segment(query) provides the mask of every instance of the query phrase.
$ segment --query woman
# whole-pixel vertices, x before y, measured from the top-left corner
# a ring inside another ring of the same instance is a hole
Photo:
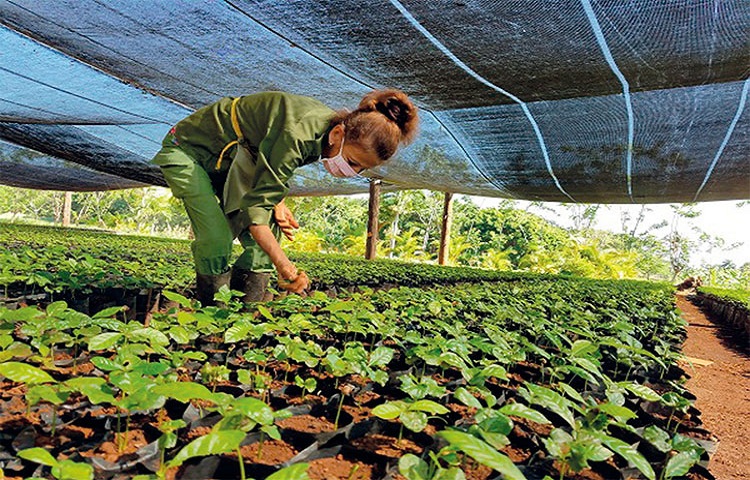
[[[402,91],[385,90],[368,93],[354,112],[335,112],[315,99],[279,92],[266,92],[235,98],[224,98],[195,112],[175,125],[164,139],[162,148],[152,161],[160,167],[175,197],[182,199],[191,222],[195,238],[192,248],[197,276],[196,296],[203,305],[211,305],[215,294],[222,285],[244,292],[244,302],[262,300],[272,271],[276,268],[281,288],[298,294],[310,287],[308,277],[287,258],[279,244],[282,233],[291,241],[298,224],[283,201],[289,191],[288,182],[296,168],[321,159],[326,170],[335,177],[350,177],[384,162],[395,153],[399,144],[408,144],[416,134],[418,120],[417,109]],[[233,239],[238,237],[244,250],[230,271],[229,265]]]

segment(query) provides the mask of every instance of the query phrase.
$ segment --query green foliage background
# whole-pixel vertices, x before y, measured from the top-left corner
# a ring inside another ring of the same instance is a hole
[[[740,266],[730,262],[693,268],[689,267],[691,251],[696,247],[674,228],[667,236],[658,237],[652,228],[638,232],[638,218],[632,228],[623,224],[623,234],[590,229],[600,206],[568,206],[577,228],[564,229],[531,212],[516,208],[512,201],[505,201],[495,208],[480,208],[468,197],[458,196],[455,201],[449,260],[451,264],[503,270],[519,270],[539,273],[568,274],[598,278],[634,278],[675,282],[689,275],[701,276],[706,285],[750,289],[750,262]],[[190,225],[181,205],[166,189],[152,188],[72,194],[72,224],[122,232],[181,238],[190,238]],[[421,190],[384,193],[381,203],[378,256],[410,261],[435,262],[438,252],[444,193]],[[292,251],[342,253],[360,256],[364,254],[367,214],[367,199],[362,197],[332,197],[289,198],[288,202],[302,226],[294,242],[285,246]],[[0,186],[0,219],[26,222],[61,223],[64,192],[29,190]],[[675,207],[675,219],[696,216],[690,205]]]

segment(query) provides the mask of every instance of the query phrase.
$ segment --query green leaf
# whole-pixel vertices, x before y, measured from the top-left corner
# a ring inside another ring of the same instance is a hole
[[[43,316],[43,312],[42,312],[35,306],[28,306],[30,307],[25,307],[14,310],[7,310],[4,316],[4,318],[12,322],[26,322],[34,318]]]
[[[398,465],[399,473],[408,480],[429,480],[429,466],[425,461],[413,454],[406,454],[399,459]]]
[[[493,411],[490,416],[479,423],[479,427],[486,432],[499,433],[503,435],[509,435],[513,428],[513,422],[509,417],[497,411]]]
[[[571,347],[571,356],[576,356],[589,355],[597,350],[597,346],[591,342],[587,340],[576,340]]]
[[[123,337],[123,333],[113,332],[105,332],[107,333],[102,333],[91,338],[89,341],[88,349],[91,351],[100,350],[105,350],[110,348],[116,344]]]
[[[262,425],[269,425],[273,424],[274,420],[273,410],[267,404],[262,401],[252,397],[243,397],[232,402],[232,407],[247,417]]]
[[[388,373],[382,370],[376,370],[378,371],[371,372],[370,375],[369,375],[374,382],[380,384],[378,385],[384,386],[388,381]]]
[[[181,465],[190,458],[227,453],[236,450],[245,437],[245,433],[238,430],[219,430],[221,431],[212,432],[204,436],[197,438],[181,449],[177,455],[167,463],[168,468],[177,467]]]
[[[167,336],[163,333],[153,328],[148,327],[146,328],[140,328],[132,331],[131,334],[136,341],[145,340],[151,345],[165,346],[169,345],[169,340]]]
[[[304,388],[309,392],[313,392],[317,387],[317,380],[313,377],[309,377],[311,378],[307,378],[304,382]]]
[[[541,413],[521,403],[510,403],[505,405],[499,409],[500,412],[506,415],[527,419],[542,424],[550,424],[551,422]]]
[[[265,306],[261,305],[256,305],[256,308],[259,313],[265,318],[272,321],[274,320],[274,318],[270,311]]]
[[[407,403],[403,401],[392,401],[377,406],[372,410],[372,414],[380,418],[387,420],[391,420],[396,418],[400,416],[402,412],[406,411],[408,407]]]
[[[575,365],[567,365],[563,368],[569,371],[580,377],[590,383],[595,384],[599,383],[597,377],[590,372],[585,369]]]
[[[107,403],[111,404],[115,403],[114,392],[106,383],[105,379],[96,377],[77,377],[66,380],[64,383],[67,388],[77,391],[86,396],[92,404],[98,404]]]
[[[560,381],[558,385],[566,395],[570,398],[581,403],[585,402],[581,394],[568,384]]]
[[[157,439],[159,449],[169,449],[173,448],[176,444],[178,439],[177,434],[172,432],[168,432],[170,433],[165,433]]]
[[[439,357],[439,362],[452,366],[461,370],[467,368],[466,364],[462,358],[456,354],[452,352],[442,353]]]
[[[169,336],[178,344],[187,344],[191,342],[192,336],[188,330],[181,326],[174,326],[168,330]]]
[[[460,468],[456,467],[450,467],[452,468],[445,469],[439,468],[435,473],[431,480],[466,480],[465,474]]]
[[[50,304],[46,307],[46,312],[48,316],[53,317],[59,316],[61,314],[67,309],[68,305],[65,301],[57,301]]]
[[[548,438],[542,440],[548,452],[553,456],[561,459],[566,457],[569,452],[570,447],[569,445],[573,442],[573,438],[571,435],[561,428],[555,428],[550,433]]]
[[[100,318],[96,320],[96,325],[100,327],[101,329],[116,332],[123,332],[126,328],[126,324],[116,319],[112,318]]]
[[[428,303],[427,307],[430,312],[431,313],[435,316],[439,315],[442,309],[441,305],[439,301],[432,301]]]
[[[422,399],[414,402],[408,406],[408,411],[418,411],[425,412],[429,413],[433,415],[442,415],[448,413],[449,411],[447,408],[440,404],[431,400]]]
[[[15,382],[30,384],[49,383],[56,383],[56,381],[48,374],[39,368],[19,362],[5,362],[0,364],[0,374]]]
[[[62,392],[53,388],[50,385],[45,384],[41,385],[29,386],[26,396],[26,400],[29,405],[36,405],[40,400],[44,400],[55,405],[59,405],[65,402],[69,396],[69,392]]]
[[[673,449],[679,452],[694,452],[698,458],[704,453],[705,449],[699,444],[694,440],[689,437],[680,434],[676,434],[671,440],[671,444]]]
[[[601,445],[590,445],[591,450],[588,455],[589,460],[601,462],[606,460],[613,456],[613,452]]]
[[[616,405],[608,402],[605,402],[598,405],[598,409],[602,412],[614,418],[619,421],[624,422],[630,419],[636,418],[637,416],[633,411],[625,407]]]
[[[635,395],[643,399],[648,401],[655,402],[659,401],[661,398],[656,392],[647,386],[633,383],[622,384],[626,389]]]
[[[307,475],[307,471],[309,464],[305,463],[298,463],[284,468],[266,477],[266,480],[309,480],[309,476]]]
[[[570,408],[570,402],[559,394],[548,388],[530,383],[525,384],[526,393],[523,388],[519,390],[519,394],[526,397],[529,402],[539,405],[555,413],[568,423],[572,427],[576,426],[573,414]]]
[[[101,370],[106,371],[112,371],[117,370],[122,368],[122,366],[118,364],[111,360],[107,359],[103,357],[94,357],[89,360],[94,366]]]
[[[106,318],[114,316],[118,313],[124,310],[125,306],[117,306],[113,307],[110,307],[102,310],[92,316],[93,319]]]
[[[263,425],[260,429],[260,430],[268,435],[268,437],[274,440],[281,440],[281,434],[278,428],[274,425]]]
[[[605,435],[601,435],[602,442],[611,450],[629,462],[639,470],[648,480],[655,480],[655,473],[647,459],[632,446],[621,440]]]
[[[327,311],[332,313],[342,311],[352,311],[356,307],[356,303],[352,301],[338,301],[332,303],[325,307],[324,311]]]
[[[255,377],[254,371],[247,370],[237,370],[237,379],[240,384],[245,385],[253,385]]]
[[[499,433],[488,432],[480,429],[479,433],[482,439],[494,448],[498,450],[509,444],[510,442],[506,435]]]
[[[94,476],[94,470],[92,465],[85,463],[81,463],[66,459],[62,461],[57,465],[52,467],[51,474],[58,480],[93,480]]]
[[[193,382],[176,382],[172,383],[164,384],[154,386],[151,390],[153,393],[177,400],[178,402],[186,403],[193,399],[206,400],[212,400],[213,394],[203,385]]]
[[[197,317],[192,313],[184,311],[179,311],[177,314],[177,321],[180,326],[183,326],[195,323]]]
[[[495,364],[486,366],[481,373],[484,377],[495,377],[503,380],[507,379],[507,370],[503,366]]]
[[[454,393],[455,398],[457,399],[465,405],[469,407],[480,409],[482,406],[478,399],[472,395],[469,391],[462,387],[457,389]]]
[[[181,307],[186,308],[190,308],[191,304],[190,300],[183,296],[177,293],[165,290],[163,290],[162,293],[166,298],[174,302],[177,302]]]
[[[14,358],[26,358],[31,356],[33,352],[30,346],[24,343],[20,342],[14,342],[7,347],[5,351],[0,352],[0,363],[4,362],[9,359]]]
[[[157,376],[162,374],[170,368],[166,363],[156,362],[145,362],[137,364],[133,367],[132,371],[139,374],[147,376]]]
[[[224,343],[234,343],[242,341],[247,339],[248,333],[253,326],[249,324],[236,324],[226,329],[224,336]]]
[[[663,475],[664,479],[682,476],[686,474],[698,460],[692,452],[681,452],[670,458],[665,468]]]
[[[441,431],[437,435],[443,438],[452,446],[462,451],[481,464],[489,467],[501,473],[506,480],[526,480],[525,476],[513,463],[509,458],[492,447],[485,442],[471,435],[457,431]]]
[[[405,427],[412,431],[417,432],[421,432],[427,425],[428,421],[428,417],[426,413],[419,411],[405,411],[399,416],[399,420],[402,422]]]
[[[36,447],[23,450],[18,452],[17,456],[23,459],[27,460],[50,467],[58,465],[58,461],[46,450],[42,448]]]
[[[386,347],[382,346],[375,349],[372,353],[370,357],[369,366],[385,366],[392,360],[394,353],[393,349]]]
[[[672,446],[670,442],[670,437],[668,433],[657,426],[652,425],[645,428],[643,431],[642,437],[657,449],[663,453],[668,453],[672,450]]]

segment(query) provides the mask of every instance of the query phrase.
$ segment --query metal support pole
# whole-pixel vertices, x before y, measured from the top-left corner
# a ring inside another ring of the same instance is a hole
[[[452,212],[453,194],[449,192],[445,192],[444,205],[442,220],[441,234],[438,261],[439,265],[445,265],[449,255],[450,232],[452,221]]]
[[[380,204],[381,180],[374,179],[370,180],[369,191],[368,217],[367,234],[365,258],[369,260],[376,258],[377,248],[379,224],[378,220],[379,216]]]

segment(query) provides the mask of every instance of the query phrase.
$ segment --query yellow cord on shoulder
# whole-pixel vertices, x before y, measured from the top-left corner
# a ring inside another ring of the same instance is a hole
[[[241,131],[236,110],[236,106],[241,97],[238,97],[233,99],[231,106],[231,121],[233,129],[237,137],[237,140],[231,141],[222,149],[215,167],[216,170],[220,170],[222,161],[224,155],[232,146],[237,145],[241,148],[240,144],[244,143],[244,138]],[[283,186],[284,184],[271,167],[263,154],[258,154],[267,169],[272,175],[277,182],[279,184]]]
[[[241,131],[237,117],[236,106],[241,97],[237,97],[233,99],[230,110],[231,121],[233,129],[237,137],[237,140],[232,141],[227,144],[222,150],[217,161],[215,168],[216,170],[220,169],[224,154],[226,153],[228,149],[235,145],[237,145],[244,142],[244,138]]]
[[[227,150],[233,146],[238,144],[240,143],[236,140],[232,141],[225,146],[221,152],[219,156],[218,160],[216,164],[215,169],[218,170],[221,168],[221,163],[224,155]]]

